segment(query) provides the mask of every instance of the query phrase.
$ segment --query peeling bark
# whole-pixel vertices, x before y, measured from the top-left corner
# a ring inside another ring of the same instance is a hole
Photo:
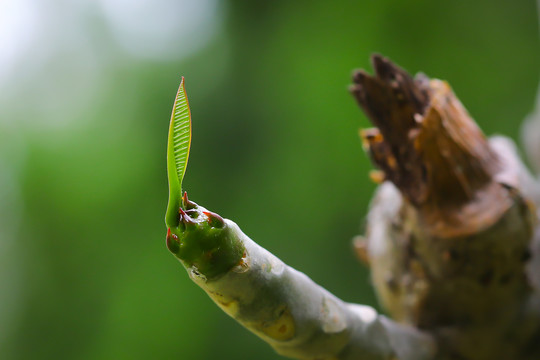
[[[439,80],[430,80],[423,74],[412,77],[386,59],[376,55],[373,57],[374,77],[359,70],[354,73],[351,91],[376,128],[363,132],[363,139],[375,164],[384,174],[386,182],[382,184],[372,204],[368,219],[367,250],[373,281],[381,301],[394,318],[404,323],[415,326],[436,336],[441,359],[537,359],[540,349],[540,318],[532,300],[536,297],[528,266],[531,256],[530,248],[537,216],[533,202],[538,185],[524,179],[532,179],[506,141],[494,140],[492,145],[484,136],[446,83]]]

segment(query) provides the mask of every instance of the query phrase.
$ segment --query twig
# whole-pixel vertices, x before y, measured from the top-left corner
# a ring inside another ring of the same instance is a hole
[[[234,222],[224,219],[189,201],[188,211],[182,213],[180,220],[183,232],[175,238],[169,233],[168,244],[185,266],[192,280],[203,289],[222,310],[269,344],[280,354],[297,359],[332,359],[369,360],[390,359],[413,360],[432,359],[435,352],[434,342],[431,337],[412,327],[397,324],[367,306],[345,303],[315,283],[304,274],[290,267],[247,237]],[[229,249],[244,249],[243,254],[232,268],[215,273],[211,265],[223,263],[218,252],[224,242]],[[189,249],[198,248],[202,241],[208,245],[195,256]],[[189,257],[180,255],[190,253]]]

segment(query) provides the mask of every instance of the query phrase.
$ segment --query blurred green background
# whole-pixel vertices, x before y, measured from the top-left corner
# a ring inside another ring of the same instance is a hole
[[[349,240],[360,232],[374,186],[366,177],[370,167],[357,135],[358,128],[370,126],[347,91],[352,68],[369,68],[369,54],[380,51],[413,73],[420,71],[448,81],[487,134],[503,133],[517,138],[521,121],[532,108],[540,71],[537,13],[534,1],[303,1],[49,0],[5,0],[0,5],[0,359],[280,359],[267,345],[223,314],[191,280],[165,246],[164,214],[167,200],[165,155],[168,120],[180,78],[184,74],[193,117],[193,138],[190,161],[184,185],[192,200],[235,221],[256,241],[345,300],[376,305],[366,269],[354,259]]]

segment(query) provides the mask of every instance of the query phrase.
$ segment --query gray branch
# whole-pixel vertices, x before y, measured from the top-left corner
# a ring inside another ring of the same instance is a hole
[[[413,360],[432,359],[435,352],[435,344],[431,337],[411,327],[398,324],[379,314],[372,307],[344,302],[314,282],[304,274],[290,267],[246,236],[234,222],[225,219],[226,226],[231,229],[235,240],[240,242],[245,248],[245,255],[242,263],[220,277],[209,280],[199,273],[196,268],[186,268],[193,281],[200,286],[221,309],[248,329],[272,346],[279,354],[298,359],[314,359],[373,360],[398,358],[402,360]]]

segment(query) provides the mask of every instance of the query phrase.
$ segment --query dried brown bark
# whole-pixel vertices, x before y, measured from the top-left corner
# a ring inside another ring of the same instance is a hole
[[[383,173],[384,180],[373,202],[368,220],[367,249],[374,284],[383,305],[394,318],[433,334],[439,342],[440,359],[540,359],[540,308],[535,300],[539,295],[531,279],[531,244],[538,216],[532,201],[533,186],[538,187],[526,171],[509,145],[500,139],[488,141],[446,83],[420,74],[414,78],[381,56],[375,55],[372,60],[376,75],[371,76],[362,71],[354,72],[351,92],[376,128],[363,131],[363,137],[373,162]]]

